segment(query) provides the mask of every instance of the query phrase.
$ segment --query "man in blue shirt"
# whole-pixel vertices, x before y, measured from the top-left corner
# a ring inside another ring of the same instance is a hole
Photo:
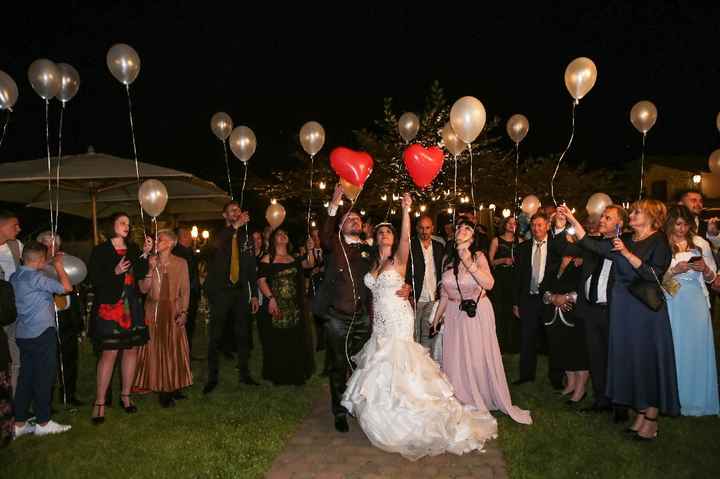
[[[72,291],[72,286],[63,266],[62,252],[53,257],[52,263],[59,280],[52,279],[41,272],[47,261],[47,249],[43,244],[32,242],[25,246],[22,255],[23,264],[9,277],[15,293],[17,314],[16,329],[16,342],[20,352],[21,365],[15,397],[15,438],[28,434],[43,435],[59,433],[69,430],[71,426],[58,424],[50,419],[51,392],[57,368],[57,342],[54,311],[53,294],[62,294]],[[32,401],[37,419],[37,425],[28,423],[28,409]]]

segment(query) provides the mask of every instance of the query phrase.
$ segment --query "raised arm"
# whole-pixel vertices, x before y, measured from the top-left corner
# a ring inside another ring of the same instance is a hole
[[[395,255],[396,264],[403,269],[399,272],[404,276],[410,251],[410,208],[412,204],[412,199],[409,193],[404,193],[402,201],[402,221],[399,241],[397,251]]]

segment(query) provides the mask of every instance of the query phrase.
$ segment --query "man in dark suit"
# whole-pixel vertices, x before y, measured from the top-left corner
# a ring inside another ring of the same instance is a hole
[[[564,243],[562,253],[582,257],[583,264],[576,305],[576,314],[584,321],[594,398],[593,405],[582,410],[586,412],[612,411],[612,405],[606,394],[606,385],[608,361],[609,313],[608,306],[611,300],[611,293],[614,280],[613,262],[574,244]],[[627,212],[620,205],[610,205],[605,208],[598,222],[599,237],[591,237],[595,241],[611,241],[622,232],[628,220]],[[627,417],[627,410],[622,409],[614,411],[617,422]]]
[[[531,217],[531,228],[532,238],[520,245],[517,249],[517,261],[514,273],[514,297],[513,314],[521,320],[521,346],[519,372],[519,379],[513,384],[520,384],[534,381],[536,372],[538,340],[540,334],[543,308],[542,297],[544,292],[543,281],[545,277],[545,271],[553,271],[552,261],[556,261],[555,255],[550,255],[549,234],[549,219],[542,213],[537,213]]]
[[[678,204],[682,204],[688,208],[694,217],[696,234],[701,237],[705,238],[707,231],[707,222],[703,221],[701,217],[704,209],[704,206],[702,194],[696,190],[683,190],[678,197]]]
[[[190,353],[192,354],[193,337],[195,328],[197,312],[201,295],[201,287],[199,279],[198,259],[193,248],[193,241],[190,229],[185,227],[181,227],[176,230],[178,240],[172,254],[186,260],[188,266],[190,289],[189,308],[188,306],[187,320],[185,325]]]
[[[321,230],[321,241],[325,256],[325,276],[313,303],[313,312],[325,318],[326,339],[330,364],[329,376],[332,410],[335,420],[335,429],[340,432],[347,432],[349,428],[346,417],[347,411],[340,403],[345,390],[349,372],[349,358],[357,354],[368,339],[370,334],[368,291],[364,283],[364,277],[370,269],[370,247],[360,239],[362,220],[358,213],[351,211],[342,217],[342,223],[338,224],[339,217],[338,212],[343,193],[341,187],[337,184],[328,211],[328,216]],[[403,291],[404,298],[409,296],[409,287]]]
[[[256,265],[251,242],[240,228],[249,222],[249,213],[240,210],[238,202],[233,201],[226,204],[223,210],[223,215],[228,225],[217,233],[208,263],[208,275],[204,286],[210,303],[210,314],[208,360],[208,380],[202,392],[207,394],[214,390],[218,383],[219,367],[219,352],[225,321],[234,321],[235,336],[237,343],[237,366],[240,384],[259,385],[249,373],[249,343],[247,321],[251,310],[254,315],[259,308],[256,280]]]
[[[415,341],[432,350],[434,340],[430,336],[430,324],[429,319],[441,280],[442,272],[442,262],[444,254],[444,246],[438,241],[431,238],[434,231],[434,226],[432,218],[426,214],[419,218],[416,226],[417,236],[411,239],[411,262],[406,271],[406,282],[412,285],[416,307],[415,314]]]

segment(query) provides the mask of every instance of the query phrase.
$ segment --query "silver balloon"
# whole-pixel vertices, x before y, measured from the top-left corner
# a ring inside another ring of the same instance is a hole
[[[158,180],[150,179],[143,182],[138,191],[138,197],[144,211],[148,213],[152,217],[158,217],[164,210],[168,200],[168,193],[164,184]]]
[[[402,115],[398,121],[398,129],[399,133],[404,140],[408,143],[413,140],[416,136],[419,130],[420,125],[420,121],[418,117],[415,113],[407,112]]]
[[[315,121],[309,121],[302,126],[299,136],[302,147],[309,155],[313,156],[321,150],[325,141],[325,131],[321,124]]]
[[[477,98],[470,96],[465,96],[456,101],[450,111],[450,123],[453,130],[460,139],[467,144],[473,143],[484,127],[486,120],[486,112],[484,106]]]
[[[70,65],[65,63],[61,63],[56,66],[60,72],[61,86],[56,98],[62,102],[65,103],[72,99],[78,92],[80,84],[80,77],[78,71]]]
[[[117,80],[126,85],[130,85],[137,77],[139,73],[141,65],[140,58],[137,52],[131,46],[124,44],[115,44],[109,50],[106,56],[106,63],[111,73]]]
[[[613,204],[612,199],[607,194],[603,193],[594,193],[588,200],[586,206],[586,210],[589,215],[595,215],[600,216],[603,212],[607,206]]]
[[[253,155],[256,149],[256,138],[254,132],[249,128],[245,126],[238,126],[231,132],[229,143],[230,143],[230,147],[234,155],[242,162],[247,162]]]
[[[16,83],[8,74],[1,70],[0,71],[0,110],[12,110],[12,109],[16,102],[18,97],[18,89]]]
[[[72,285],[80,284],[87,276],[87,268],[84,262],[79,258],[65,253],[63,256],[63,269],[67,274]],[[43,268],[43,272],[48,276],[54,279],[58,279],[57,273],[52,264],[48,264]]]
[[[452,127],[448,121],[442,128],[440,133],[443,140],[444,145],[452,155],[456,156],[460,154],[464,151],[467,146],[455,133],[452,128]]]
[[[60,90],[61,84],[60,72],[57,66],[52,61],[45,59],[40,59],[33,62],[28,69],[28,78],[34,91],[43,99],[48,100],[56,96]]]
[[[227,113],[223,112],[218,112],[213,115],[211,119],[211,129],[213,133],[219,140],[223,141],[227,139],[230,135],[232,131],[233,127],[233,122],[231,117]]]

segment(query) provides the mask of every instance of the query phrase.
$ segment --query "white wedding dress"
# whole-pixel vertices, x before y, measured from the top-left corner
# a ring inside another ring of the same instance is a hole
[[[405,281],[395,269],[383,271],[377,278],[368,273],[363,280],[373,294],[373,331],[369,340],[355,357],[357,368],[348,381],[342,404],[356,418],[372,444],[386,451],[399,453],[413,461],[427,455],[436,455],[448,452],[460,455],[475,450],[482,450],[486,440],[497,437],[497,421],[488,411],[480,411],[473,407],[461,405],[455,397],[452,386],[425,348],[413,340],[414,315],[410,302],[395,295]]]

